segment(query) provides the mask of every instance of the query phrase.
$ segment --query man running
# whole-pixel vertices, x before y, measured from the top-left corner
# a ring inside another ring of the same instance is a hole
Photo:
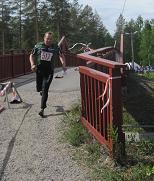
[[[54,70],[54,62],[58,57],[59,55],[59,58],[62,64],[63,69],[66,70],[65,58],[57,44],[54,44],[53,41],[53,33],[51,32],[46,32],[44,36],[44,42],[40,42],[36,44],[32,51],[30,55],[30,59],[31,69],[33,72],[36,72],[36,86],[37,92],[40,92],[41,98],[41,109],[39,113],[40,117],[44,117],[44,109],[47,107],[46,102],[47,104],[48,95],[48,91],[53,78]]]

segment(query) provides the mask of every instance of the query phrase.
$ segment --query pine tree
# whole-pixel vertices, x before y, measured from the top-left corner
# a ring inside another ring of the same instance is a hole
[[[17,48],[23,49],[22,48],[22,36],[23,26],[22,28],[23,24],[24,14],[23,10],[25,6],[24,5],[24,0],[14,0],[11,5],[13,6],[11,7],[14,13],[14,16],[12,18],[12,23],[11,21],[12,26],[13,38],[13,45]]]
[[[9,48],[8,44],[4,42],[10,41],[9,40],[10,37],[8,36],[9,34],[9,23],[11,16],[11,11],[9,7],[10,0],[2,0],[0,4],[0,31],[2,38],[1,36],[2,42],[1,46],[0,44],[2,50],[2,54],[6,53],[5,52],[5,49],[8,48]]]
[[[154,35],[154,30],[153,30],[151,22],[147,20],[146,22],[145,20],[145,25],[142,33],[141,40],[140,51],[140,55],[142,62],[143,65],[150,65],[154,63],[154,59],[153,61],[154,55],[154,45],[153,41]]]
[[[49,4],[48,9],[51,14],[51,21],[53,22],[51,22],[53,26],[51,26],[55,29],[54,30],[57,34],[57,39],[60,40],[61,36],[65,34],[66,34],[66,33],[69,29],[70,10],[70,5],[68,1],[69,0],[47,0],[47,1]]]
[[[73,43],[78,42],[80,41],[79,36],[81,26],[80,25],[80,21],[79,17],[82,10],[81,8],[83,7],[80,5],[79,6],[78,0],[74,0],[70,5],[70,17],[69,21],[70,27],[68,35],[70,40],[70,44],[74,45],[73,44]]]
[[[116,22],[116,32],[114,36],[117,41],[120,42],[120,36],[121,34],[124,30],[126,22],[122,14],[120,14],[120,15]]]
[[[41,4],[41,1],[39,0],[25,0],[25,6],[24,10],[26,19],[30,20],[34,27],[35,35],[35,41],[38,42],[39,40],[39,8]]]

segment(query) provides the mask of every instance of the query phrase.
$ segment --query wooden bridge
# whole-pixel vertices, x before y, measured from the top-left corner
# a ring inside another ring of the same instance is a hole
[[[115,151],[115,144],[123,145],[121,148],[124,155],[125,136],[122,130],[122,101],[121,90],[122,70],[124,66],[123,61],[123,43],[121,46],[120,51],[112,47],[101,48],[77,55],[69,52],[65,52],[66,62],[67,66],[79,66],[81,93],[82,113],[81,118],[82,122],[93,135],[101,144],[105,145],[111,154],[114,155]],[[13,53],[1,56],[0,57],[0,80],[1,82],[6,80],[12,78],[31,73],[30,65],[29,60],[29,54],[24,51],[19,54],[13,54]],[[61,66],[57,62],[56,67]]]

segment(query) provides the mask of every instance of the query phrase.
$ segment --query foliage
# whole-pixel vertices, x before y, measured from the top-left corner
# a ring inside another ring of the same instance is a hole
[[[88,133],[86,132],[85,128],[81,125],[79,121],[80,119],[80,107],[78,106],[74,106],[74,108],[72,108],[72,111],[65,114],[64,120],[65,122],[67,121],[68,128],[69,127],[72,129],[68,129],[65,134],[66,137],[73,146],[79,146],[83,143],[88,141],[89,139]]]
[[[149,155],[154,155],[154,151],[153,153],[154,147],[154,142],[149,140],[144,140],[140,142],[138,146],[139,151],[140,149],[140,154]]]
[[[111,36],[109,32],[103,24],[102,20],[98,13],[93,11],[92,7],[88,5],[84,6],[79,4],[78,0],[74,0],[70,2],[69,0],[15,0],[2,0],[0,4],[0,37],[2,41],[0,43],[0,52],[3,53],[11,49],[31,49],[37,41],[42,41],[43,36],[46,31],[54,31],[56,41],[60,41],[59,40],[63,34],[69,41],[70,48],[74,44],[78,42],[87,43],[91,42],[91,48],[95,48],[94,49],[106,46],[113,46],[116,40],[116,47],[119,48],[120,44],[120,36],[121,32],[124,32],[125,52],[124,58],[127,63],[132,60],[132,55],[131,38],[130,34],[133,34],[134,59],[137,63],[145,65],[154,64],[154,40],[154,28],[153,30],[154,23],[154,19],[148,20],[144,20],[140,15],[136,20],[132,19],[130,21],[126,21],[124,15],[120,15],[116,23],[116,31],[113,37]],[[137,32],[136,35],[132,33]]]
[[[99,15],[95,12],[94,14],[92,7],[88,6],[79,5],[78,0],[74,0],[71,4],[68,0],[19,0],[15,1],[7,0],[3,0],[0,4],[0,32],[2,41],[0,43],[0,53],[12,49],[31,49],[37,41],[42,41],[43,36],[46,31],[53,31],[55,36],[55,40],[58,42],[62,35],[65,35],[69,41],[70,46],[75,43],[78,42],[86,43],[91,42],[94,49],[113,44],[112,38],[111,36],[104,26]]]
[[[139,51],[141,59],[143,65],[149,65],[154,64],[154,52],[153,54],[154,46],[154,41],[153,43],[154,35],[154,29],[152,29],[152,26],[150,22],[148,21],[145,22],[145,28],[144,26],[143,32],[141,36],[140,53]]]
[[[148,71],[140,76],[143,76],[141,77],[146,79],[149,80],[154,81],[154,72],[148,72]]]
[[[70,144],[74,146],[74,150],[72,149],[73,159],[77,162],[85,167],[89,168],[89,180],[110,181],[128,181],[135,180],[140,181],[144,180],[147,181],[152,180],[154,174],[153,157],[154,141],[144,141],[137,143],[127,143],[126,146],[127,158],[123,166],[116,164],[111,160],[107,161],[108,157],[98,142],[93,139],[83,127],[79,120],[80,116],[80,106],[75,106],[71,111],[66,114],[64,118],[65,128],[65,135],[67,135],[67,140]],[[112,134],[116,135],[116,129],[114,129]],[[64,126],[63,129],[64,131]]]
[[[121,13],[116,22],[116,31],[114,37],[114,38],[116,42],[116,46],[119,47],[120,45],[120,36],[121,34],[124,30],[125,23],[126,23],[124,18],[122,14]]]
[[[0,31],[1,37],[0,37],[2,41],[0,41],[0,45],[1,51],[3,54],[5,50],[5,46],[7,49],[9,44],[5,42],[10,41],[10,44],[12,40],[10,35],[11,35],[10,29],[9,25],[11,17],[11,9],[9,5],[10,5],[10,0],[2,0],[0,4]]]
[[[120,33],[123,32],[125,36],[124,35],[125,54],[124,59],[127,63],[128,62],[132,61],[133,56],[132,55],[132,49],[133,47],[134,57],[134,61],[138,63],[138,64],[147,65],[151,64],[150,65],[154,64],[154,52],[153,54],[154,46],[153,38],[154,34],[154,28],[153,30],[154,25],[154,21],[153,19],[149,20],[145,20],[140,16],[138,16],[138,18],[136,20],[132,19],[129,21],[125,21],[125,18],[121,15],[120,15],[116,23],[116,31],[114,37],[117,43],[117,47],[119,47],[120,37]],[[132,39],[133,46],[131,43],[131,37]],[[131,36],[132,34],[132,38]]]
[[[145,80],[144,75],[145,74],[139,75],[134,73],[130,73],[127,79],[127,86],[128,92],[126,100],[123,105],[124,107],[124,118],[125,124],[131,124],[135,127],[136,127],[137,129],[138,125],[153,125],[154,121],[154,94],[153,90],[154,86],[154,82],[152,81]],[[152,130],[153,129],[149,127],[148,130]],[[149,73],[152,74],[154,73]]]
[[[70,15],[69,8],[70,10],[70,5],[67,0],[47,0],[48,4],[48,12],[50,12],[52,25],[54,30],[55,31],[56,31],[58,36],[58,40],[60,40],[60,37],[63,35],[65,35],[69,28],[69,23]]]

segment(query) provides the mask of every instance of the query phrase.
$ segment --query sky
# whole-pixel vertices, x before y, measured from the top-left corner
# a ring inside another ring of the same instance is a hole
[[[102,19],[104,25],[107,29],[112,35],[115,33],[116,26],[116,22],[118,18],[124,7],[123,17],[124,17],[126,21],[129,21],[131,19],[137,20],[135,19],[140,15],[142,16],[144,20],[147,19],[154,19],[154,0],[126,0],[126,3],[125,0],[78,0],[78,1],[80,5],[83,4],[84,6],[88,4],[89,5],[92,7],[94,12],[95,12],[95,9],[99,15]],[[125,2],[125,6],[124,6],[124,2]]]

